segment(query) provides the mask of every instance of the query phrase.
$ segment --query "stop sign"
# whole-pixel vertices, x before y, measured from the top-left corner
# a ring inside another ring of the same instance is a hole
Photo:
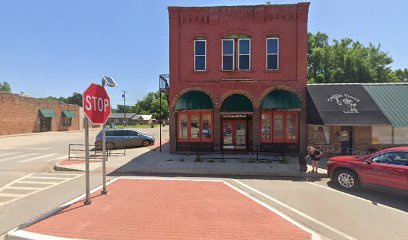
[[[92,84],[84,91],[83,95],[84,113],[93,124],[105,124],[110,115],[111,110],[110,103],[110,99],[104,87],[96,84]]]

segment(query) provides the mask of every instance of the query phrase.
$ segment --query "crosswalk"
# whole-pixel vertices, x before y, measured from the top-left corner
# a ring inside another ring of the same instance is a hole
[[[68,155],[67,154],[55,153],[50,153],[46,151],[40,152],[29,152],[24,153],[20,151],[9,151],[11,150],[6,151],[2,150],[4,151],[0,151],[0,163],[4,162],[25,163],[34,161],[38,160],[49,161],[54,161],[68,159]]]
[[[0,188],[0,206],[5,205],[23,198],[39,192],[61,184],[71,180],[82,176],[84,174],[68,173],[31,173],[15,180]]]

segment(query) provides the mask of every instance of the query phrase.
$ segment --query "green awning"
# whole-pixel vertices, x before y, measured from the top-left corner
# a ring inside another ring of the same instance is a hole
[[[41,115],[41,116],[47,118],[51,118],[55,116],[55,112],[53,110],[47,109],[41,109],[39,110]]]
[[[196,110],[209,109],[213,109],[213,104],[211,98],[206,94],[202,92],[198,91],[191,91],[182,95],[179,99],[176,105],[176,110]]]
[[[253,112],[253,108],[252,104],[249,99],[245,96],[237,94],[234,94],[225,99],[221,107],[221,112]]]
[[[300,109],[301,107],[301,103],[297,95],[289,91],[279,90],[275,90],[268,94],[263,100],[261,105],[261,109],[265,110],[265,109],[269,110],[274,109]]]
[[[363,85],[363,87],[383,113],[389,121],[394,127],[408,127],[408,84],[401,83],[403,84],[383,84]]]
[[[75,118],[75,112],[67,110],[63,110],[62,113],[63,111],[63,116],[66,118]]]

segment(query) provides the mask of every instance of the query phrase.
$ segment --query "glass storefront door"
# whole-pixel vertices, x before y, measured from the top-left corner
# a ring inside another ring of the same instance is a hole
[[[223,120],[222,133],[222,137],[223,149],[232,149],[230,150],[237,149],[243,150],[247,149],[247,121],[245,120]]]

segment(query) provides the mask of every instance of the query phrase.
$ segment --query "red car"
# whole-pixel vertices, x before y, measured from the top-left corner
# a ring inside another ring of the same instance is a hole
[[[331,180],[335,181],[343,188],[349,190],[356,190],[360,188],[360,186],[375,185],[399,190],[408,191],[408,147],[397,147],[387,149],[365,156],[339,156],[329,158],[327,163],[329,176]]]

